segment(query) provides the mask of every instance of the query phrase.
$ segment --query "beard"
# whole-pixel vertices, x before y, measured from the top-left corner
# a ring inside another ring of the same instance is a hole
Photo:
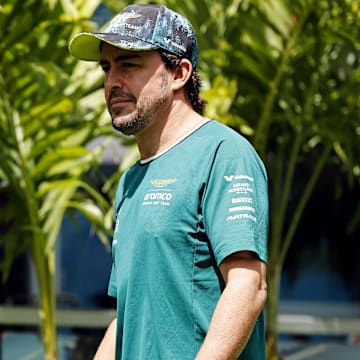
[[[164,73],[161,75],[162,80],[158,90],[154,89],[150,96],[140,96],[138,100],[130,93],[123,94],[122,90],[115,90],[114,95],[110,97],[110,101],[112,97],[121,96],[125,97],[135,104],[135,108],[132,112],[125,114],[123,109],[116,111],[116,109],[110,113],[112,118],[112,125],[115,130],[119,131],[128,136],[133,135],[144,129],[148,124],[154,115],[159,112],[169,98],[168,87],[168,80]]]
[[[137,109],[136,110],[126,115],[112,115],[112,125],[115,130],[119,131],[128,136],[133,135],[145,128],[148,123],[148,118],[140,115]]]

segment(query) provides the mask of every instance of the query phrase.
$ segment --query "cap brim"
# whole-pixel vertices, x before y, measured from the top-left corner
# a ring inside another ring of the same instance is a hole
[[[100,43],[104,42],[116,47],[127,50],[138,51],[157,49],[158,47],[140,40],[111,33],[88,33],[84,32],[76,35],[72,38],[69,44],[69,51],[71,55],[81,60],[90,61],[100,61],[101,57],[100,48]]]

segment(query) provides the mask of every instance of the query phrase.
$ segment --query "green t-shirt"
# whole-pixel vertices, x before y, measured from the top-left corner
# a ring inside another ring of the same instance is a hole
[[[266,171],[256,152],[247,140],[229,128],[215,121],[209,121],[194,131],[160,156],[145,163],[138,162],[121,177],[116,197],[115,212],[115,228],[113,242],[113,265],[109,286],[109,295],[117,297],[117,325],[116,360],[193,360],[205,337],[214,309],[224,287],[224,283],[217,266],[227,257],[234,252],[246,250],[255,252],[262,261],[267,262],[268,204]],[[264,322],[261,314],[250,340],[240,359],[265,360]]]

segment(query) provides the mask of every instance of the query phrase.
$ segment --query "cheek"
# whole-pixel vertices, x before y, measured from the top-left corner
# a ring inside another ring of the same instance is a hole
[[[110,91],[110,87],[107,84],[105,80],[103,85],[104,89],[104,96],[107,103],[109,100]]]
[[[165,73],[163,73],[153,78],[148,81],[142,89],[141,94],[142,95],[144,95],[148,97],[154,97],[165,94],[166,93],[170,91],[171,91],[170,83],[168,78]]]

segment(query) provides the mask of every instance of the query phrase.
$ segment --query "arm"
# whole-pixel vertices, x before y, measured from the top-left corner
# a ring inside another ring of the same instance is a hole
[[[220,270],[224,278],[226,285],[216,307],[206,336],[203,344],[195,360],[230,360],[237,359],[245,347],[249,339],[257,319],[265,303],[267,295],[266,284],[266,265],[258,259],[256,255],[250,252],[238,252],[227,257],[220,266]]]
[[[95,355],[94,360],[108,360],[115,359],[115,354],[116,332],[116,319],[114,319],[110,324],[99,346]]]

